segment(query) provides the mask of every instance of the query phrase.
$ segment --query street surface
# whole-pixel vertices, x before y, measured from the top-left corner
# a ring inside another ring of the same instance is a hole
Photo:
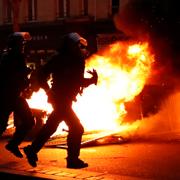
[[[141,140],[129,141],[115,144],[86,147],[81,148],[81,159],[82,159],[89,163],[89,167],[81,170],[67,169],[65,160],[66,156],[66,150],[62,148],[49,148],[45,147],[39,152],[39,156],[38,167],[32,168],[27,162],[25,157],[21,159],[16,158],[11,154],[5,150],[4,146],[7,140],[3,138],[0,142],[1,149],[0,147],[0,172],[7,171],[8,169],[15,170],[20,170],[28,172],[28,176],[34,176],[40,173],[55,175],[59,174],[59,178],[55,176],[51,179],[69,179],[66,177],[73,176],[70,178],[77,179],[115,179],[136,180],[141,179],[164,180],[180,180],[180,142],[178,139],[170,141],[160,140],[156,141],[152,140]],[[21,148],[29,143],[30,142],[24,142],[21,146]],[[59,173],[57,170],[63,170]]]

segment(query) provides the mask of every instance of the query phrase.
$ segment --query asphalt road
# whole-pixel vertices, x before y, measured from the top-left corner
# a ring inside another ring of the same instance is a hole
[[[105,145],[87,147],[81,148],[81,158],[89,163],[89,167],[83,169],[88,172],[94,172],[104,174],[109,174],[117,176],[137,178],[137,179],[168,180],[180,180],[180,140],[165,141],[143,140],[139,141],[129,141],[117,144]],[[39,152],[38,157],[39,155],[38,167],[44,166],[45,167],[57,167],[60,169],[66,168],[66,150],[62,148],[49,148],[45,147]],[[19,159],[15,157],[4,149],[3,147],[5,144],[6,140],[1,140],[0,156],[1,167],[6,166],[14,166],[13,163],[17,166],[22,164],[30,169],[32,169],[28,163],[27,164],[26,158]],[[21,146],[21,148],[29,143],[30,142],[24,142]]]
[[[178,142],[131,142],[126,144],[97,147],[82,150],[83,154],[89,154],[89,158],[86,158],[90,165],[88,169],[94,171],[103,172],[107,172],[110,174],[116,174],[125,176],[138,177],[148,179],[148,178],[162,180],[166,179],[179,180],[180,178],[180,143]]]

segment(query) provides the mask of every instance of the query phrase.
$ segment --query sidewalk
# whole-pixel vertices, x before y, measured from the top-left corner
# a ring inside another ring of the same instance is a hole
[[[82,170],[69,169],[49,167],[41,165],[37,168],[28,168],[24,165],[21,166],[16,166],[12,168],[8,167],[0,168],[0,177],[3,178],[18,178],[19,180],[23,179],[27,179],[27,180],[31,179],[35,179],[39,180],[48,179],[68,180],[72,180],[76,179],[81,180],[142,180],[139,178],[129,177],[125,176],[121,176],[108,174],[104,174],[95,172],[93,172]]]
[[[10,178],[8,179],[18,178],[19,180],[24,179],[28,180],[31,179],[51,179],[68,180],[72,180],[76,179],[81,180],[141,180],[138,178],[136,178],[124,176],[120,176],[111,174],[88,171],[88,168],[80,169],[69,169],[64,166],[64,167],[53,166],[53,162],[49,163],[48,159],[49,159],[55,150],[56,149],[50,150],[52,149],[46,150],[46,148],[42,149],[42,152],[45,151],[49,151],[50,154],[48,155],[42,153],[41,155],[41,159],[42,159],[44,155],[44,159],[42,163],[41,161],[36,168],[33,168],[28,164],[26,159],[24,158],[21,159],[17,158],[5,149],[4,147],[7,142],[8,141],[4,139],[0,139],[0,155],[1,153],[0,160],[0,178],[6,179]],[[22,146],[26,146],[26,142],[22,145]]]

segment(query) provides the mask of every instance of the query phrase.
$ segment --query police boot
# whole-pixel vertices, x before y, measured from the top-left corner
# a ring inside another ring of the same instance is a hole
[[[37,165],[38,158],[37,153],[34,152],[30,145],[27,146],[23,148],[25,149],[23,149],[25,154],[26,154],[27,159],[29,163],[32,167],[36,167]]]
[[[80,159],[78,158],[73,159],[67,158],[67,168],[71,168],[78,169],[88,167],[88,163],[86,163]]]
[[[12,153],[17,157],[22,158],[23,156],[18,147],[18,145],[15,145],[11,143],[8,143],[5,147],[6,149]]]

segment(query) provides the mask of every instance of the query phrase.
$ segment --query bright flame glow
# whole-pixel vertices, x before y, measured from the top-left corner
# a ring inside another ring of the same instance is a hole
[[[124,103],[133,100],[142,90],[150,74],[151,70],[151,66],[154,59],[153,55],[151,54],[147,43],[140,43],[130,44],[122,42],[118,42],[107,47],[101,54],[96,54],[90,57],[86,62],[86,71],[93,68],[97,70],[99,78],[97,86],[92,85],[85,89],[82,96],[78,95],[77,98],[77,102],[73,104],[73,108],[77,114],[81,121],[84,126],[85,130],[112,130],[114,131],[119,130],[121,131],[129,128],[130,129],[137,128],[139,123],[136,123],[136,125],[131,124],[122,124],[123,117],[127,112]],[[31,107],[45,110],[51,113],[52,107],[47,102],[47,97],[42,90],[39,92],[34,94],[28,102]],[[85,77],[89,77],[89,74],[85,72]]]
[[[46,111],[48,113],[52,112],[53,109],[51,104],[46,102],[48,101],[47,100],[48,98],[44,90],[42,89],[41,89],[37,92],[33,92],[32,97],[31,95],[31,99],[27,99],[27,101],[30,107],[32,108]]]
[[[98,86],[92,85],[85,89],[83,95],[78,97],[78,101],[73,106],[73,107],[80,118],[86,129],[90,130],[107,129],[116,129],[120,126],[126,111],[124,106],[124,102],[131,101],[137,95],[141,92],[149,75],[150,75],[151,65],[154,60],[148,48],[148,43],[138,44],[128,45],[130,44],[115,43],[108,48],[100,55],[95,55],[90,58],[87,62],[87,69],[94,68],[96,69],[99,75]]]

